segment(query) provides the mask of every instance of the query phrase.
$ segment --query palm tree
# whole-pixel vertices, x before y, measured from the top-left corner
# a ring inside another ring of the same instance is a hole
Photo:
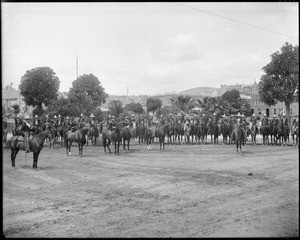
[[[177,95],[179,96],[174,96],[171,98],[170,99],[171,102],[173,107],[178,110],[187,113],[195,106],[195,101],[191,96],[187,95]]]

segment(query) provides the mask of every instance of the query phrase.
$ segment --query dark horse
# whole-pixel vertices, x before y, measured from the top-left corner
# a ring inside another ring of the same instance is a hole
[[[237,123],[235,126],[231,135],[231,139],[232,137],[234,141],[235,141],[237,149],[237,153],[239,153],[239,148],[240,150],[240,154],[243,150],[244,153],[244,146],[247,138],[245,130]]]
[[[160,150],[165,150],[165,137],[167,132],[170,125],[171,124],[168,123],[158,126],[157,127],[155,130],[155,138],[156,136],[159,140],[160,148]]]
[[[90,130],[87,135],[87,144],[88,146],[88,141],[91,140],[92,146],[96,146],[97,142],[97,138],[99,137],[99,131],[97,127],[98,126],[92,125],[90,128]]]
[[[223,121],[222,121],[220,125],[220,131],[223,137],[223,145],[227,144],[228,142],[229,130],[229,126],[227,122]]]
[[[130,128],[128,127],[130,126],[126,126],[124,127],[123,127],[121,131],[121,135],[123,142],[123,150],[126,151],[126,141],[127,143],[127,149],[129,153],[130,138],[131,139],[133,134],[132,133]]]
[[[83,148],[84,144],[86,144],[86,136],[87,134],[90,130],[88,128],[82,128],[80,129],[75,131],[69,130],[66,132],[64,136],[65,138],[66,151],[67,155],[71,155],[71,146],[74,141],[78,143],[79,151],[79,155],[82,156]]]
[[[111,128],[113,129],[111,131],[106,124],[103,126],[102,134],[104,151],[106,152],[106,146],[108,149],[110,154],[111,152],[111,150],[109,146],[110,146],[111,142],[113,142],[115,146],[115,154],[119,154],[119,147],[122,140],[121,134],[120,131],[120,127],[117,125]]]
[[[217,123],[218,122],[213,121],[209,121],[208,128],[209,128],[209,132],[211,136],[211,143],[214,142],[212,143],[216,144],[218,143],[219,127]]]
[[[250,122],[249,129],[250,127],[251,142],[253,145],[256,145],[256,136],[258,133],[258,129],[257,125],[252,122]]]
[[[150,150],[151,150],[151,143],[154,139],[155,135],[155,128],[156,128],[155,126],[151,126],[151,127],[146,126],[144,133],[143,138],[145,141],[147,145],[147,149]]]
[[[32,136],[32,139],[29,140],[29,143],[30,151],[33,152],[33,168],[37,170],[37,163],[39,155],[43,147],[43,144],[47,136],[51,141],[53,137],[51,132],[48,129],[44,131]],[[16,156],[20,149],[25,151],[25,141],[24,137],[19,135],[16,135],[11,138],[10,142],[11,150],[11,159],[12,167],[15,168],[15,160]]]
[[[118,154],[119,156],[119,151],[120,145],[122,141],[121,131],[119,130],[121,130],[119,125],[118,124],[112,128],[111,136],[111,140],[114,144],[115,148],[115,154]]]

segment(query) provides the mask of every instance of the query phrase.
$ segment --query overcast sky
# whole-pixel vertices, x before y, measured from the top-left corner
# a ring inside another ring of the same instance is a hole
[[[249,84],[259,80],[263,72],[261,68],[270,62],[270,55],[277,51],[287,42],[298,46],[299,38],[299,3],[281,2],[229,2],[211,3],[207,2],[175,3],[145,2],[141,3],[1,3],[2,17],[2,87],[13,82],[13,87],[17,89],[21,78],[26,71],[34,68],[48,66],[53,69],[60,81],[60,91],[68,91],[76,77],[76,57],[78,53],[78,75],[94,73],[108,94],[126,95],[128,90],[129,95],[153,94],[171,92],[177,92],[196,87],[219,87],[223,84],[234,84],[238,83]]]

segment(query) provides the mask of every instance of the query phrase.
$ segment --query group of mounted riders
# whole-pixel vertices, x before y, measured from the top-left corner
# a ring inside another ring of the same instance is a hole
[[[241,114],[225,116],[217,117],[215,113],[208,116],[204,114],[197,114],[189,115],[181,113],[177,115],[161,115],[157,117],[149,114],[137,114],[127,115],[121,114],[117,117],[109,115],[102,121],[96,120],[93,114],[86,118],[82,114],[78,117],[72,118],[67,116],[63,118],[59,115],[50,119],[47,114],[43,121],[36,115],[33,119],[26,117],[23,119],[19,117],[15,118],[15,126],[13,130],[13,135],[23,135],[25,139],[26,152],[29,152],[29,139],[32,134],[36,134],[47,129],[53,132],[54,138],[60,137],[62,143],[65,132],[70,130],[73,132],[79,129],[85,128],[93,129],[94,136],[99,138],[99,133],[102,133],[104,124],[111,131],[118,126],[122,128],[128,128],[133,138],[138,138],[141,143],[145,138],[145,132],[147,128],[151,131],[155,131],[155,129],[166,124],[168,125],[165,131],[165,135],[167,136],[170,143],[181,143],[183,137],[189,138],[185,141],[190,144],[190,137],[199,143],[207,143],[207,136],[211,134],[211,141],[218,144],[218,136],[223,135],[223,144],[234,142],[233,128],[237,127],[240,128],[245,136],[260,134],[263,136],[263,144],[269,144],[269,135],[271,138],[271,142],[279,140],[287,134],[294,134],[298,131],[299,121],[298,115],[293,121],[290,128],[288,120],[284,114],[275,116],[270,120],[265,114],[259,123],[257,116],[253,115],[247,121],[245,116]]]

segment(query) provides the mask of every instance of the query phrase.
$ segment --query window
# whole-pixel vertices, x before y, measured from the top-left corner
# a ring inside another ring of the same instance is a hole
[[[276,108],[274,108],[274,116],[276,116]]]
[[[261,115],[261,110],[262,109],[258,108],[258,115]]]

